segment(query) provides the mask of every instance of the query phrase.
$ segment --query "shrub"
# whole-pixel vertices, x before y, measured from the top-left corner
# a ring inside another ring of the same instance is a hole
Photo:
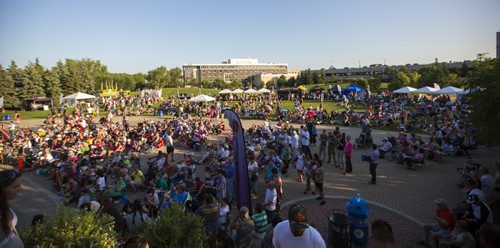
[[[185,210],[184,206],[178,204],[174,204],[168,208],[160,219],[146,224],[143,231],[143,236],[148,240],[150,247],[202,247],[207,237],[202,217],[196,215],[191,212]]]
[[[37,224],[33,227],[22,233],[21,237],[26,247],[116,247],[116,242],[115,237],[117,235],[113,228],[114,224],[113,218],[108,215],[97,215],[92,212],[72,209],[65,207],[60,207],[52,217],[42,223]]]

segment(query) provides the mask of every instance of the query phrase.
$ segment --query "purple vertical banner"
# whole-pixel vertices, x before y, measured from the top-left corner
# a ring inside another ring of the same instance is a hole
[[[244,132],[242,127],[241,122],[237,114],[231,110],[224,110],[224,116],[228,121],[233,133],[233,139],[232,143],[234,156],[235,168],[235,187],[236,199],[238,210],[242,207],[246,207],[252,212],[251,198],[250,189],[248,167],[247,163],[245,141],[244,136]]]

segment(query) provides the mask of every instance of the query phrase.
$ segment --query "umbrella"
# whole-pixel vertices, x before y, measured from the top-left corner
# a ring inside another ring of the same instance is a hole
[[[457,94],[457,95],[461,94],[465,94],[464,90],[462,89],[451,86],[433,92],[433,94]]]
[[[416,89],[412,87],[405,87],[401,88],[397,90],[396,90],[392,93],[399,94],[406,94],[411,93],[415,91],[416,91]]]
[[[437,89],[427,86],[420,88],[414,91],[413,93],[420,93],[427,94],[431,94],[436,91],[437,91]]]
[[[241,89],[236,89],[232,91],[232,93],[237,94],[242,94],[244,91]]]
[[[265,88],[262,88],[260,89],[256,92],[263,93],[270,93],[270,90],[269,90]]]
[[[232,91],[228,89],[223,89],[225,90],[220,91],[219,94],[229,94],[234,93]]]
[[[188,101],[197,103],[202,102],[208,102],[215,101],[215,98],[202,94],[200,95],[199,95],[190,99],[190,100]]]
[[[259,93],[255,90],[251,88],[247,90],[243,93],[248,94],[255,94]]]

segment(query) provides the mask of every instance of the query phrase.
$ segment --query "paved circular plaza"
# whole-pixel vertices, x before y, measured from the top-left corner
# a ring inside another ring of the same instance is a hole
[[[375,219],[380,218],[389,222],[395,231],[395,237],[398,247],[411,247],[418,240],[422,239],[423,231],[421,227],[424,223],[433,222],[434,211],[436,207],[432,200],[443,198],[452,206],[465,199],[465,193],[456,185],[460,178],[455,167],[461,166],[465,163],[466,157],[446,157],[442,162],[426,161],[424,168],[415,171],[406,169],[406,166],[382,158],[377,169],[377,185],[368,184],[370,176],[368,167],[368,163],[360,161],[361,154],[368,154],[370,150],[355,150],[352,157],[353,169],[352,175],[342,175],[342,171],[336,168],[332,164],[324,163],[325,175],[325,182],[324,187],[327,198],[325,205],[320,206],[311,194],[304,195],[305,183],[297,182],[295,171],[291,169],[288,176],[283,178],[284,199],[283,197],[284,214],[286,211],[286,206],[294,202],[299,202],[307,207],[310,221],[318,227],[325,240],[328,239],[326,214],[329,209],[342,208],[348,198],[355,196],[359,193],[363,198],[369,201],[369,205],[372,210],[369,218],[370,222]],[[20,220],[20,226],[28,224],[33,216],[40,213],[49,214],[54,211],[58,199],[53,192],[50,181],[46,178],[37,175],[33,172],[28,172],[23,180],[25,184],[19,197],[13,203],[14,209],[22,214]],[[499,148],[481,148],[470,153],[478,162],[489,166],[492,172],[494,163],[498,156]],[[397,133],[377,130],[373,130],[372,135],[376,145],[391,133],[395,137]],[[350,135],[354,141],[359,135],[360,129],[356,127],[340,127],[340,131]],[[43,124],[41,120],[25,120],[20,125],[24,127],[36,127]],[[247,128],[254,124],[262,124],[263,120],[242,120],[243,128]],[[132,126],[146,118],[155,119],[160,117],[130,117]],[[260,183],[259,188],[259,197],[253,201],[263,201],[264,184]],[[326,126],[322,125],[318,127],[318,134],[324,129],[335,129],[332,125]],[[180,158],[188,150],[176,149],[176,156]],[[226,134],[216,137],[210,139],[222,141]],[[318,147],[311,147],[313,153],[318,152]],[[293,127],[300,127],[298,123]],[[497,191],[494,198],[498,198]],[[231,130],[226,130],[227,135]]]

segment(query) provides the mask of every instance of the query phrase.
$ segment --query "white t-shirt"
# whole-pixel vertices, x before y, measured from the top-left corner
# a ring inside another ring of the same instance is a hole
[[[266,205],[266,207],[265,208],[270,211],[275,211],[276,209],[277,197],[277,193],[276,189],[270,190],[272,189],[267,188],[266,191],[264,203],[265,204],[272,202],[270,205]]]
[[[258,176],[258,166],[257,162],[254,161],[254,162],[249,163],[248,166],[248,171],[251,172],[255,171]]]
[[[299,153],[298,155],[297,153],[296,168],[298,170],[303,170],[304,168],[304,156]]]
[[[299,136],[296,134],[294,134],[291,139],[291,146],[292,148],[297,149],[299,145]]]
[[[102,191],[105,189],[106,185],[105,177],[104,176],[102,177],[98,177],[97,180],[97,185],[99,186],[99,190]]]
[[[304,130],[302,130],[301,133],[301,144],[304,146],[309,146],[309,142],[310,136],[308,131]]]
[[[294,237],[292,233],[290,227],[289,222],[290,221],[286,220],[281,222],[275,227],[273,235],[273,246],[276,248],[312,248],[326,248],[325,242],[318,231],[312,227],[307,228],[302,235],[298,237]]]

